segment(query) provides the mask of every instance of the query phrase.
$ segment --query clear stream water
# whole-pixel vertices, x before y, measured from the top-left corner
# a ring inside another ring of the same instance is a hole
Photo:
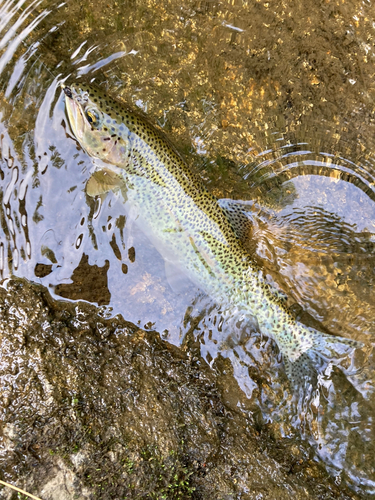
[[[278,438],[288,439],[310,449],[339,482],[344,481],[361,494],[375,495],[374,360],[372,354],[358,377],[347,377],[337,370],[323,381],[320,394],[307,406],[296,406],[286,382],[283,367],[273,342],[261,338],[233,314],[222,312],[191,283],[184,283],[176,290],[159,254],[136,225],[120,194],[110,194],[100,203],[85,195],[85,185],[95,167],[91,159],[79,148],[68,127],[60,81],[89,79],[148,115],[149,119],[161,127],[216,197],[244,201],[252,222],[248,245],[270,281],[286,292],[295,314],[319,329],[357,339],[371,346],[375,335],[375,171],[374,142],[375,8],[370,1],[332,2],[286,1],[278,2],[214,1],[191,2],[183,6],[172,0],[72,2],[0,0],[0,281],[14,274],[45,285],[56,298],[94,302],[145,328],[156,329],[167,340],[179,346],[193,337],[200,340],[202,354],[214,368],[218,357],[230,359],[236,379],[253,411],[257,410]]]

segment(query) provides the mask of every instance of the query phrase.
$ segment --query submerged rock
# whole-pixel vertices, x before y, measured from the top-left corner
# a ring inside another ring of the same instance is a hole
[[[347,499],[356,497],[335,484],[320,467],[299,450],[283,441],[272,440],[254,420],[239,410],[233,397],[234,380],[228,375],[232,396],[230,402],[225,399],[225,389],[192,345],[179,349],[162,340],[156,332],[145,331],[119,317],[109,319],[105,310],[85,303],[73,303],[53,300],[45,288],[19,279],[8,281],[5,288],[0,288],[0,379],[1,383],[0,478],[39,496],[43,500],[94,499],[209,499]],[[4,487],[0,492],[0,499],[18,498],[16,493]]]

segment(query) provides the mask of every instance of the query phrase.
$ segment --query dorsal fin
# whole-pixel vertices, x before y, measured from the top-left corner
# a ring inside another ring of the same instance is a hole
[[[219,199],[218,202],[225,214],[236,236],[241,242],[245,250],[248,251],[251,247],[251,238],[254,230],[254,226],[258,226],[257,219],[257,214],[261,212],[261,213],[269,215],[266,209],[260,210],[256,210],[258,206],[251,202],[238,201],[230,199]],[[270,290],[273,294],[282,304],[286,305],[288,298],[286,294],[270,285]],[[267,282],[263,276],[262,278],[266,284]]]
[[[251,213],[246,211],[246,207],[248,209],[251,207],[245,202],[239,202],[234,200],[228,199],[219,199],[218,202],[219,205],[225,214],[234,232],[238,239],[245,243],[247,239],[250,238],[254,222]]]

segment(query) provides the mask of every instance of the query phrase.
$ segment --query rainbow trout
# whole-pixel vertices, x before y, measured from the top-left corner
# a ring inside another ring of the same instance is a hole
[[[65,96],[67,114],[73,134],[84,150],[92,157],[121,169],[121,180],[126,185],[128,201],[136,206],[139,224],[165,258],[182,269],[185,274],[220,305],[231,306],[239,310],[243,316],[256,317],[261,333],[275,340],[282,354],[290,379],[300,382],[323,360],[333,363],[362,345],[354,340],[328,335],[308,327],[297,321],[286,307],[283,295],[266,282],[255,262],[245,250],[239,238],[241,219],[237,209],[228,210],[204,187],[164,136],[143,118],[91,85],[75,84],[70,86],[62,86]],[[114,176],[108,176],[108,191],[115,186]]]

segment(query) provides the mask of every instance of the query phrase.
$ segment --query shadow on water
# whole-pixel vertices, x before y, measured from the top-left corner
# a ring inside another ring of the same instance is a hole
[[[250,219],[248,246],[270,282],[286,293],[294,314],[308,325],[329,333],[347,336],[371,345],[374,334],[375,236],[374,90],[371,84],[374,71],[374,7],[368,2],[335,3],[281,2],[276,6],[259,2],[196,2],[184,7],[173,1],[137,3],[127,2],[119,8],[116,2],[79,3],[21,2],[0,2],[0,279],[15,275],[46,285],[55,298],[94,302],[140,326],[159,331],[165,339],[178,346],[199,341],[202,355],[223,378],[230,360],[234,376],[262,426],[267,425],[277,438],[306,439],[338,482],[344,481],[361,493],[375,493],[374,430],[374,359],[370,356],[361,374],[351,377],[336,369],[319,382],[321,389],[308,404],[298,404],[289,391],[284,369],[273,342],[259,335],[254,325],[246,323],[232,311],[221,311],[189,281],[176,293],[164,268],[164,260],[137,226],[120,192],[110,193],[104,200],[94,200],[85,193],[85,185],[95,166],[73,137],[68,127],[59,83],[67,79],[88,78],[138,108],[162,128],[217,197],[239,200]]]

